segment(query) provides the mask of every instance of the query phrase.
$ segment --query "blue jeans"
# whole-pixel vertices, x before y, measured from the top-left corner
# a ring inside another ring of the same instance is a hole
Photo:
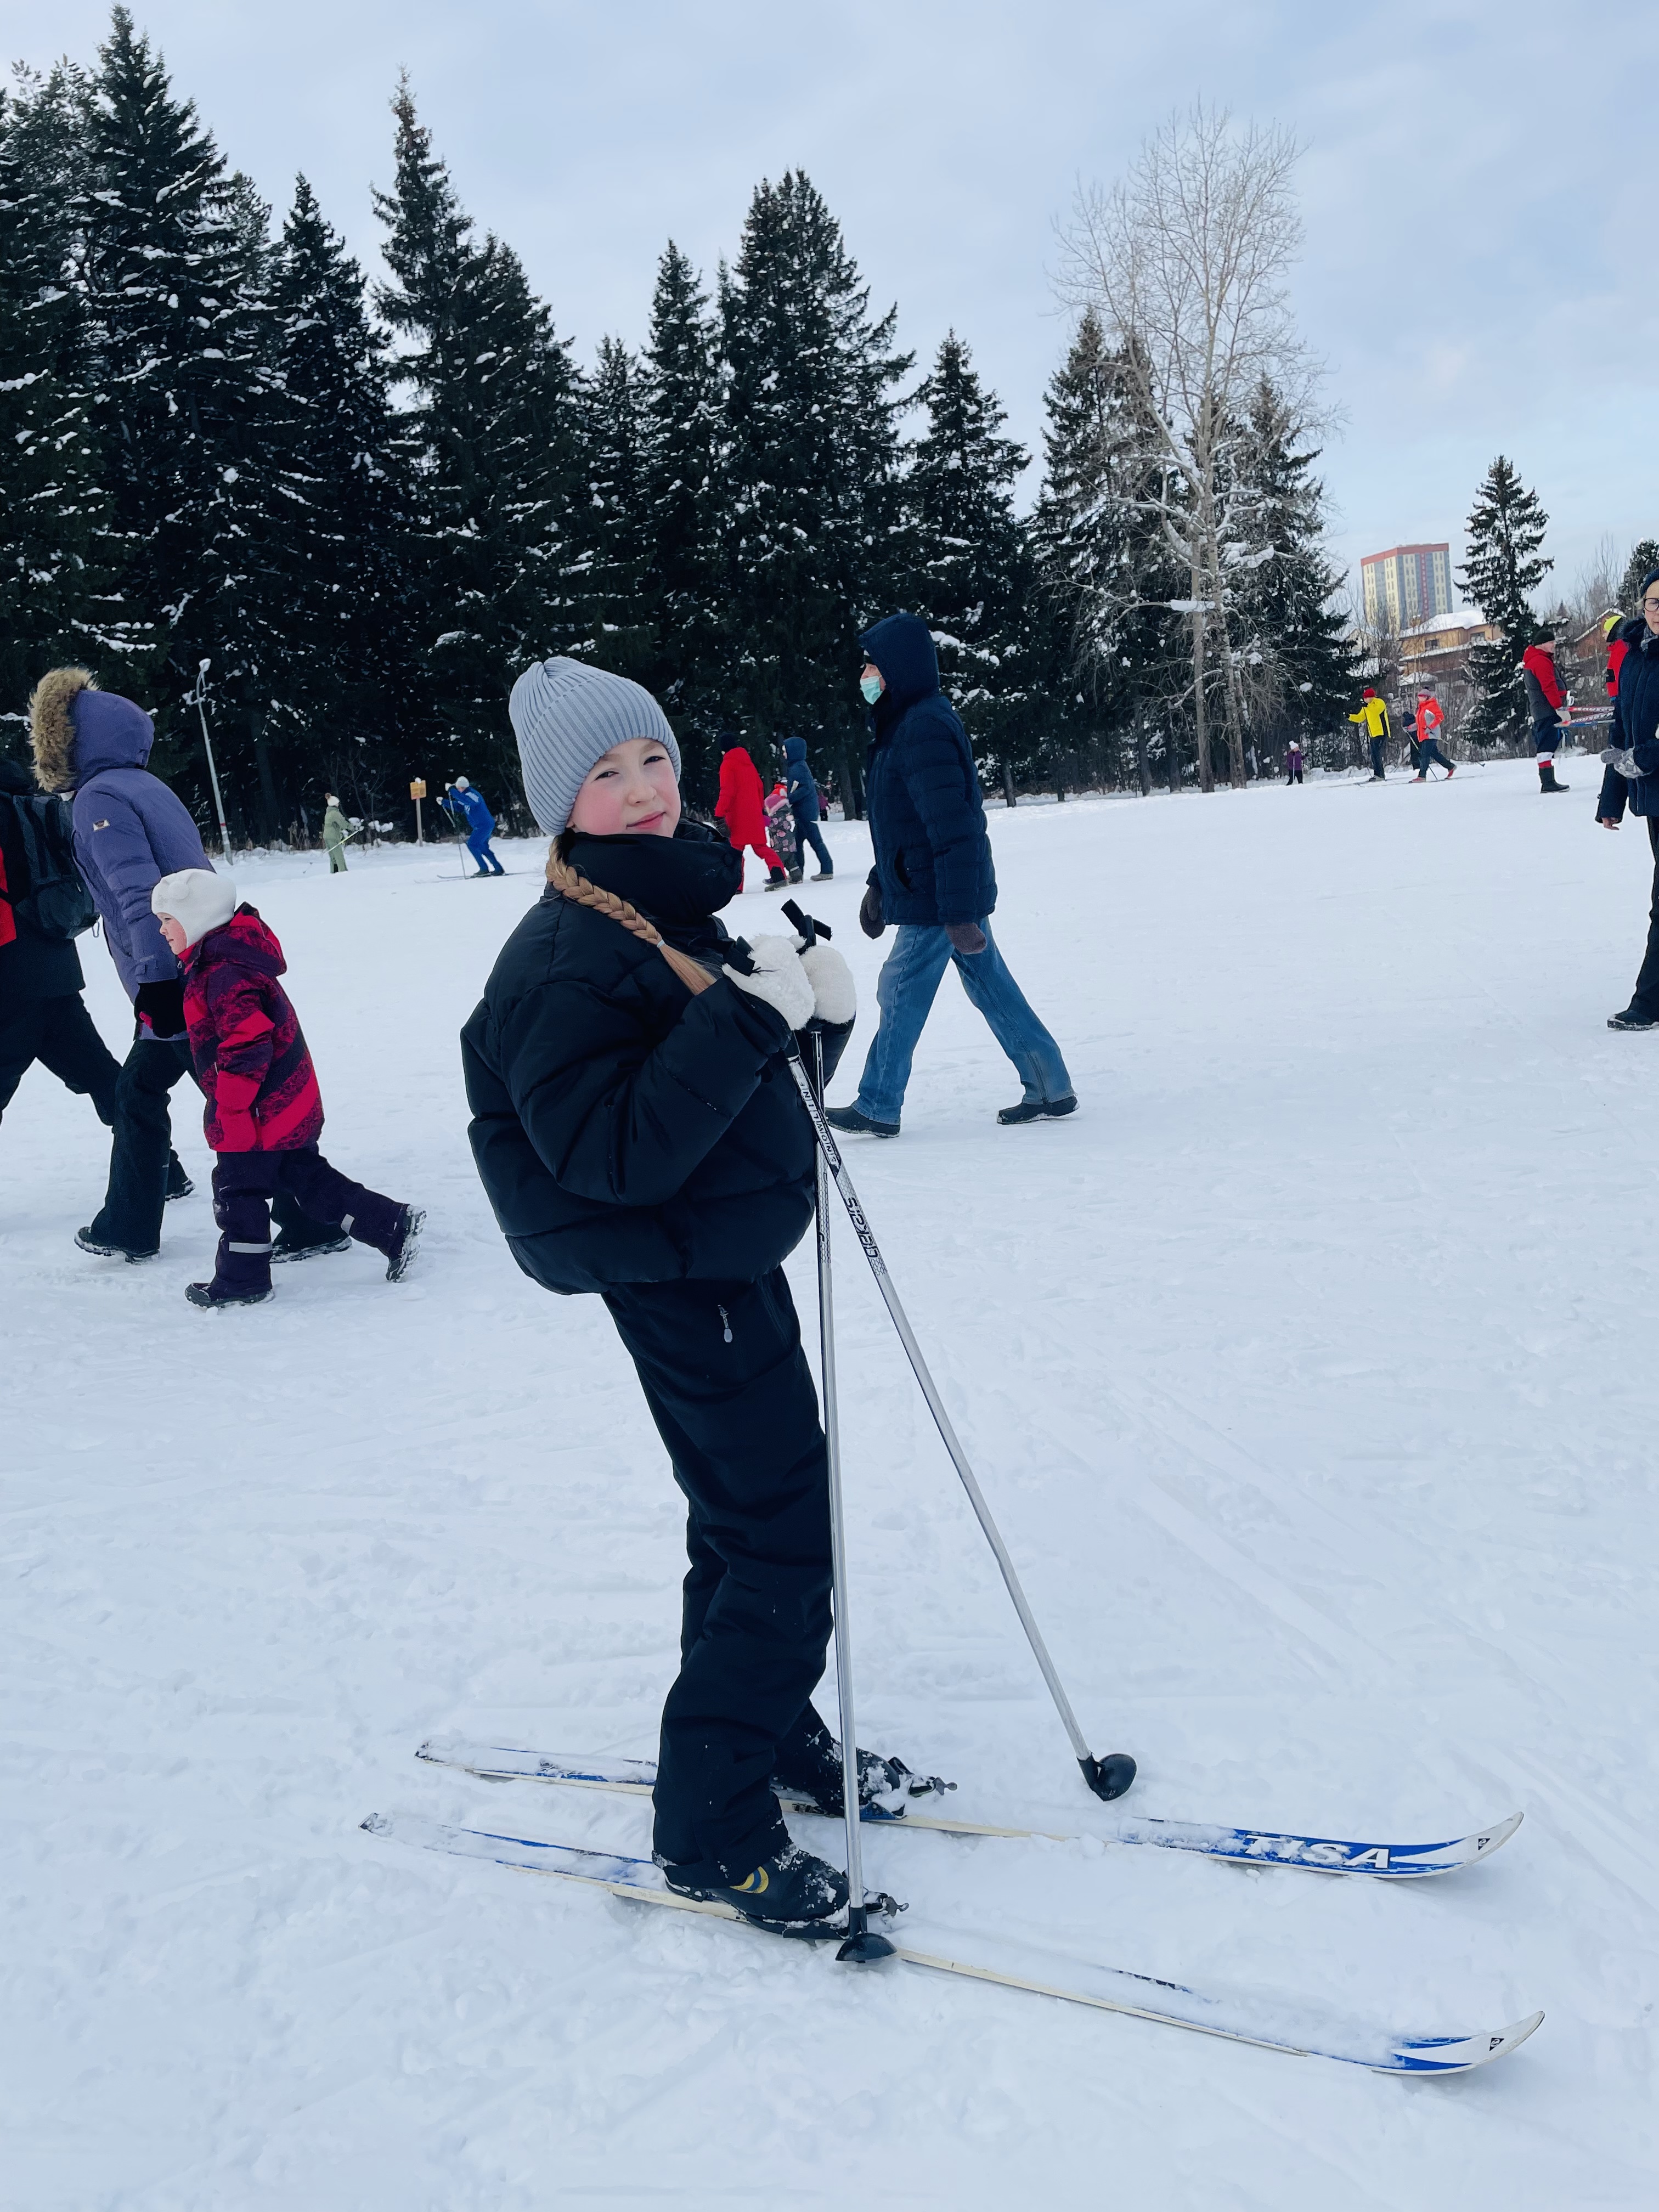
[[[817,817],[806,817],[799,810],[793,810],[796,832],[797,853],[804,858],[805,848],[809,843],[817,856],[821,868],[825,873],[833,873],[833,864],[820,829]]]
[[[467,848],[477,865],[479,872],[483,873],[492,871],[498,875],[505,872],[491,848],[489,835],[480,831],[474,831],[467,838]]]
[[[879,1022],[861,1076],[856,1106],[868,1119],[898,1123],[915,1051],[947,963],[953,961],[968,996],[983,1017],[1022,1079],[1024,1101],[1054,1101],[1071,1094],[1073,1085],[1057,1043],[1036,1016],[1001,957],[988,919],[979,921],[988,945],[977,956],[956,953],[942,926],[900,925],[878,981]]]

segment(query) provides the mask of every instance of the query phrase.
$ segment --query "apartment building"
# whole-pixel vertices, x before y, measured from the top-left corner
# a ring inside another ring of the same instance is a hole
[[[1367,626],[1401,632],[1427,618],[1450,613],[1454,605],[1448,543],[1401,546],[1361,559],[1363,603]]]

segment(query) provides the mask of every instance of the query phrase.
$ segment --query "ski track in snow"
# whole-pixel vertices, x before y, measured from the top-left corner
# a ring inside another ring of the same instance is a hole
[[[1450,2083],[1389,2081],[914,1975],[852,1972],[819,1953],[374,1842],[356,1824],[379,1808],[631,1852],[648,1849],[648,1807],[424,1769],[413,1753],[434,1732],[649,1758],[675,1655],[682,1514],[631,1370],[597,1301],[551,1299],[517,1273],[471,1167],[456,1037],[501,939],[539,890],[540,847],[512,846],[507,879],[461,886],[447,849],[253,859],[236,874],[283,939],[342,1168],[430,1210],[422,1261],[400,1288],[363,1252],[281,1271],[270,1307],[202,1316],[181,1298],[214,1242],[194,1093],[174,1093],[179,1148],[198,1181],[147,1267],[83,1259],[68,1241],[99,1202],[107,1146],[88,1109],[35,1069],[4,1119],[0,1269],[9,1375],[0,1528],[7,1701],[3,2202],[24,2212],[523,2212],[550,2203],[844,2203],[850,2191],[928,2203],[1576,2211],[1659,2199],[1653,1994],[1659,1961],[1651,1356],[1658,1272],[1644,1161],[1659,1041],[1607,1032],[1640,957],[1647,842],[1595,830],[1587,763],[1569,809],[1544,809],[1525,763],[1468,769],[1440,787],[1347,784],[994,811],[1001,945],[1068,1054],[1083,1108],[1068,1123],[1002,1131],[1012,1072],[951,979],[924,1036],[898,1143],[848,1145],[848,1164],[1093,1745],[1142,1762],[1127,1812],[1347,1834],[1448,1835],[1522,1807],[1522,1831],[1491,1865],[1406,1889],[1118,1850],[866,1833],[866,1876],[910,1901],[903,1941],[981,1926],[1135,1972],[1311,2000],[1422,2033],[1495,2027],[1541,2004],[1545,2027],[1501,2067]],[[1087,1831],[1091,1808],[999,1580],[844,1223],[836,1279],[862,1737],[959,1781],[963,1816]],[[882,954],[855,927],[868,839],[834,823],[836,879],[799,893],[852,960],[866,1009],[833,1097],[852,1097]],[[101,943],[82,940],[90,1006],[118,1051],[124,1006]],[[736,927],[783,927],[751,868]],[[789,1264],[811,1335],[811,1239]]]

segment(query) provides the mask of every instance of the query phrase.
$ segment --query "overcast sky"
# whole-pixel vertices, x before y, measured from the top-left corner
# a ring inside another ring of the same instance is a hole
[[[671,234],[707,272],[733,251],[754,182],[804,167],[838,217],[879,309],[896,301],[902,343],[924,360],[953,325],[1006,406],[1013,434],[1036,447],[1044,386],[1066,337],[1050,288],[1054,235],[1079,179],[1110,181],[1159,118],[1197,97],[1291,127],[1307,144],[1299,177],[1308,237],[1294,297],[1343,419],[1323,460],[1341,556],[1459,535],[1480,473],[1503,450],[1544,499],[1559,582],[1568,586],[1600,539],[1659,535],[1652,455],[1659,330],[1649,229],[1659,88],[1659,6],[1630,0],[1603,6],[1391,0],[1391,4],[1125,4],[1125,0],[708,0],[705,5],[535,0],[134,0],[134,11],[234,163],[283,210],[301,170],[357,252],[379,270],[369,184],[391,181],[390,92],[403,65],[468,211],[511,242],[584,361],[606,331],[642,338],[658,253]],[[94,0],[0,0],[8,55],[44,65],[63,51],[91,63],[108,15]]]

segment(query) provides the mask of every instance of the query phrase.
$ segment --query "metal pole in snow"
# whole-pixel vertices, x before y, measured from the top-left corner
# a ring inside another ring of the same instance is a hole
[[[199,661],[198,682],[191,696],[198,705],[222,842],[222,850],[228,867],[232,856],[228,830],[204,707],[207,672],[210,666],[210,658],[204,658]]]

